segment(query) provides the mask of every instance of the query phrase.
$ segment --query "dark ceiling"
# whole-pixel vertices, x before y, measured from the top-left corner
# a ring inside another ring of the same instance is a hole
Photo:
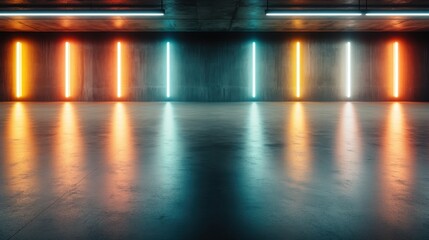
[[[429,18],[392,17],[388,18],[364,17],[295,17],[291,18],[279,17],[265,17],[266,0],[164,0],[165,17],[130,18],[116,17],[94,18],[70,17],[66,18],[28,17],[0,18],[0,31],[41,31],[45,32],[58,31],[307,31],[311,32],[318,31],[429,31]],[[95,0],[91,1],[77,0],[7,0],[0,2],[0,10],[19,9],[77,9],[81,8],[102,9],[132,9],[150,7],[159,7],[160,0],[113,0],[109,1]],[[290,7],[315,9],[316,8],[329,8],[354,9],[358,7],[359,0],[269,0],[270,8]],[[378,8],[389,9],[429,9],[429,0],[367,0],[368,9]],[[365,0],[361,0],[361,6],[365,7]]]

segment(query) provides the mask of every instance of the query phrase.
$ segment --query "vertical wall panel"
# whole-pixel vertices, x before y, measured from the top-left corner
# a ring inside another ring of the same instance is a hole
[[[251,98],[251,42],[247,41],[243,42],[232,39],[228,42],[223,39],[212,39],[198,40],[190,39],[192,40],[171,43],[172,57],[172,69],[171,73],[172,79],[171,87],[172,99],[177,100],[193,101],[203,99],[207,101],[215,101],[221,99],[228,101],[237,101]]]

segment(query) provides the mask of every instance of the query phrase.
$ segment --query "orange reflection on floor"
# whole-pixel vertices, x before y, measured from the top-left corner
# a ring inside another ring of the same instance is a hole
[[[358,123],[358,119],[356,115],[355,108],[353,103],[348,102],[343,104],[341,111],[336,134],[335,153],[336,164],[340,174],[340,179],[345,190],[348,192],[355,190],[350,184],[356,183],[361,173],[360,169],[362,153],[362,145],[360,132],[360,128]]]
[[[38,186],[36,180],[32,177],[37,166],[37,156],[38,156],[36,144],[32,130],[32,124],[31,119],[28,115],[28,111],[24,103],[17,102],[12,105],[10,114],[6,121],[6,148],[7,150],[5,154],[6,158],[5,160],[6,166],[6,178],[8,182],[7,186],[8,190],[11,194],[24,194],[36,190]],[[22,198],[21,201],[32,201],[32,199]],[[23,204],[25,202],[19,202]]]
[[[108,133],[107,157],[106,168],[110,169],[106,172],[106,180],[104,201],[109,210],[118,213],[123,213],[129,211],[131,208],[131,202],[133,195],[133,186],[135,183],[135,172],[136,150],[134,146],[134,136],[131,126],[132,126],[126,106],[122,103],[116,103],[113,107],[113,112],[110,123],[110,129]]]
[[[286,154],[287,158],[287,172],[290,177],[295,181],[304,182],[308,181],[311,176],[312,168],[312,157],[311,142],[308,124],[304,107],[301,103],[297,102],[293,104],[290,115],[288,126],[287,138],[286,142],[287,146]]]
[[[66,102],[62,104],[61,112],[59,118],[59,123],[58,128],[56,131],[57,135],[54,144],[54,170],[58,179],[58,183],[57,186],[59,186],[58,193],[63,192],[66,186],[65,185],[69,186],[75,184],[85,176],[85,162],[83,161],[84,147],[83,139],[81,135],[79,122],[77,118],[74,104]]]
[[[378,175],[380,178],[380,190],[381,204],[380,208],[383,219],[389,223],[398,227],[405,227],[405,224],[409,223],[408,219],[409,207],[413,185],[414,161],[414,152],[411,143],[411,139],[407,131],[408,126],[407,117],[404,113],[403,107],[401,103],[391,103],[387,117],[384,133],[382,137],[381,160]]]

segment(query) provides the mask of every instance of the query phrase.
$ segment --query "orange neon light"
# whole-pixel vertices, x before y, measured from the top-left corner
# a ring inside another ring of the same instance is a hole
[[[121,42],[117,42],[117,96],[118,98],[121,97],[122,93],[121,88],[121,80],[122,82],[121,75]]]
[[[65,45],[65,97],[68,98],[69,98],[71,94],[70,93],[70,46],[69,42],[66,42]]]
[[[17,42],[16,45],[16,97],[18,98],[22,97],[22,46],[21,42]]]
[[[301,69],[300,62],[300,42],[297,42],[296,47],[296,97],[300,98],[300,67]]]
[[[395,42],[394,45],[394,68],[393,66],[394,71],[393,76],[394,74],[394,96],[396,99],[399,95],[399,49],[398,42]]]

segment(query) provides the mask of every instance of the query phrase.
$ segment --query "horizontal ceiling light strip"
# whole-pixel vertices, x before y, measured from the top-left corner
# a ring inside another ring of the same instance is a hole
[[[0,17],[135,17],[158,16],[164,16],[165,12],[162,8],[158,10],[115,10],[90,10],[92,11],[87,10],[83,11],[74,10],[42,11],[44,10],[36,11],[23,10],[21,11],[0,11]]]
[[[380,17],[387,16],[408,16],[425,17],[429,17],[429,11],[411,11],[413,10],[407,11],[387,11],[379,10],[375,11],[375,10],[373,11],[367,11],[365,14],[365,16],[382,16]]]
[[[335,16],[359,16],[363,15],[363,13],[359,11],[350,11],[342,10],[344,11],[338,10],[316,10],[312,11],[306,10],[305,11],[301,10],[275,10],[267,9],[266,12],[266,16],[310,16],[308,17],[316,16],[314,17],[321,16],[328,16],[326,17]]]
[[[300,10],[275,10],[268,9],[266,12],[266,16],[279,17],[297,17],[301,16],[308,17],[351,17],[355,16],[384,17],[429,17],[429,10],[425,11],[399,11],[377,10],[366,11],[332,10],[304,10],[306,11]]]

